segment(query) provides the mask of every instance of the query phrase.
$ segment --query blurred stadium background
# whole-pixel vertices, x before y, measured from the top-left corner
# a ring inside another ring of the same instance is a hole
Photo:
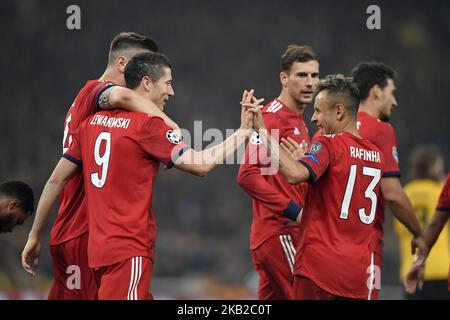
[[[361,60],[381,60],[396,69],[399,76],[397,81],[399,108],[394,111],[392,122],[398,133],[403,183],[407,182],[408,156],[415,145],[433,142],[443,148],[449,170],[450,150],[450,124],[449,120],[450,82],[450,3],[446,1],[294,1],[230,0],[142,1],[69,1],[8,0],[0,2],[1,60],[0,179],[21,179],[31,184],[38,199],[48,176],[61,155],[64,117],[76,94],[86,80],[100,76],[106,64],[109,42],[119,31],[133,31],[151,36],[158,41],[161,51],[172,58],[175,94],[165,111],[184,128],[192,131],[195,120],[203,120],[203,129],[218,128],[223,131],[239,126],[239,102],[243,88],[253,88],[268,101],[279,94],[279,57],[289,43],[309,44],[316,50],[321,64],[321,75],[340,72],[346,74]],[[238,166],[227,165],[202,180],[174,170],[161,172],[156,184],[154,207],[159,230],[152,290],[156,298],[208,298],[255,299],[257,279],[251,264],[248,239],[252,213],[250,199],[235,183]],[[0,299],[44,299],[51,282],[51,265],[47,245],[43,249],[38,278],[32,279],[20,267],[20,254],[32,223],[30,219],[12,234],[0,235]],[[398,299],[402,297],[402,288],[399,279],[398,241],[393,231],[392,218],[387,213],[381,299]],[[381,7],[381,30],[368,30],[366,26],[366,9],[371,3]],[[66,7],[76,3],[81,9],[81,30],[68,31]],[[310,106],[305,113],[311,133],[316,132],[309,122],[312,111]]]

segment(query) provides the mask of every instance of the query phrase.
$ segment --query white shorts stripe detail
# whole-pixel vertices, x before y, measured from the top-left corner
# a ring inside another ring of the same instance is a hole
[[[291,259],[292,269],[294,268],[295,262],[295,251],[296,250],[292,251],[292,244],[289,239],[289,235],[283,235],[287,250]],[[292,271],[293,273],[293,270]]]
[[[130,280],[129,288],[127,298],[127,300],[131,300],[131,296],[130,293],[131,293],[134,282],[134,269],[135,267],[134,262],[134,258],[130,259],[132,260]]]
[[[137,294],[138,288],[139,283],[141,278],[142,272],[142,257],[138,257],[139,264],[138,265],[138,275],[135,287],[134,294],[134,300],[138,300]]]
[[[294,244],[293,244],[291,235],[287,235],[291,249],[292,252],[294,256],[294,264],[295,262],[296,250]]]
[[[368,300],[371,300],[371,297],[373,289],[374,273],[374,255],[375,254],[371,253],[371,257],[370,270],[369,290],[368,295]]]
[[[290,258],[290,255],[287,250],[287,246],[285,245],[283,235],[280,235],[279,237],[286,256],[292,273],[293,271],[293,267],[292,262]]]

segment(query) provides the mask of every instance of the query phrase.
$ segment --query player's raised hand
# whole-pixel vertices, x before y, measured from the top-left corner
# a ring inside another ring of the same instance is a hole
[[[241,128],[245,129],[249,129],[253,128],[254,124],[254,114],[250,110],[259,109],[264,107],[260,105],[264,100],[263,98],[259,99],[253,96],[254,92],[253,89],[249,91],[244,90],[243,95],[241,102],[242,109],[241,112]]]
[[[22,260],[22,265],[26,272],[31,275],[33,276],[37,275],[33,269],[38,267],[39,263],[40,250],[41,246],[39,239],[34,237],[29,237],[29,238],[25,246],[21,256]]]
[[[305,140],[303,140],[301,144],[299,144],[294,140],[290,137],[286,138],[288,139],[282,138],[281,141],[280,147],[291,156],[294,160],[298,160],[303,157],[307,150],[307,144]]]

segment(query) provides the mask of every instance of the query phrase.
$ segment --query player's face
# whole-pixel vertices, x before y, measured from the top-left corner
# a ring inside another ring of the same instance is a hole
[[[320,92],[317,96],[314,103],[314,112],[311,121],[316,124],[318,128],[321,128],[324,134],[331,134],[335,133],[338,121],[337,120],[337,116],[335,108],[331,108],[326,98],[326,90]]]
[[[292,65],[285,84],[292,99],[296,101],[301,104],[308,104],[312,101],[314,93],[314,85],[318,82],[319,78],[319,64],[317,60],[312,60],[307,62],[296,62]]]
[[[23,224],[26,219],[30,214],[25,213],[19,205],[17,199],[4,199],[0,201],[0,233],[12,232],[15,226]]]
[[[174,97],[174,91],[172,86],[172,82],[171,69],[166,67],[164,69],[164,75],[157,81],[151,84],[150,94],[150,98],[162,111],[172,95]]]
[[[393,109],[397,106],[397,102],[394,94],[396,89],[394,81],[392,79],[388,79],[387,81],[387,85],[382,91],[381,101],[380,106],[380,117],[379,115],[380,120],[384,121],[388,121],[391,115]]]

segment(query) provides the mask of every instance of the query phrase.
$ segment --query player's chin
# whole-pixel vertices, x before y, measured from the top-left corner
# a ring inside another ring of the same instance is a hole
[[[301,104],[308,104],[312,102],[313,98],[313,96],[311,95],[302,95],[299,100]]]

